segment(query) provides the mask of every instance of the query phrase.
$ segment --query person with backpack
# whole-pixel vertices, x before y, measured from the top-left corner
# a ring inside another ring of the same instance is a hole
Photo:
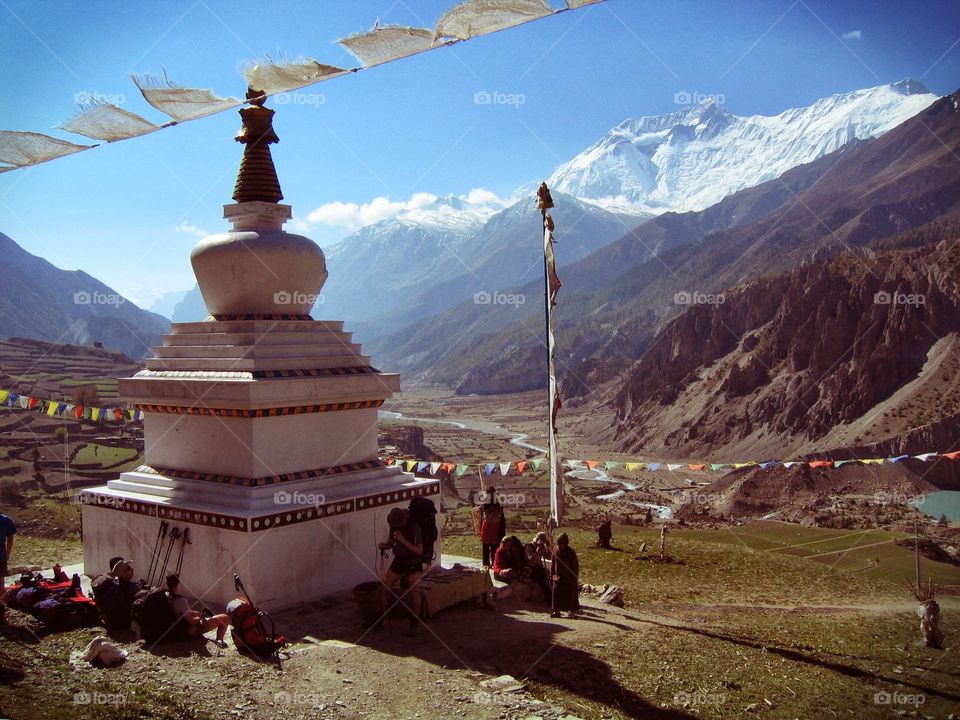
[[[483,549],[483,566],[487,568],[492,567],[496,552],[505,534],[505,519],[502,507],[496,498],[496,490],[493,486],[488,489],[488,501],[482,505],[482,515],[481,538]]]
[[[138,592],[143,588],[144,584],[142,580],[138,581],[134,581],[134,567],[132,562],[120,558],[117,562],[113,564],[111,572],[117,580],[125,601],[131,607]]]
[[[377,545],[382,552],[391,548],[394,557],[388,568],[384,571],[382,579],[383,587],[381,599],[383,607],[387,609],[390,596],[410,598],[411,615],[409,630],[411,634],[416,630],[420,615],[421,599],[418,583],[423,574],[423,540],[420,526],[412,520],[409,510],[394,507],[389,513],[387,519],[390,530],[390,538],[387,542]],[[397,584],[401,589],[400,593],[394,590]]]
[[[437,507],[431,499],[420,496],[412,498],[408,507],[411,522],[417,523],[421,531],[423,564],[430,566],[436,557],[435,546],[439,538],[439,532],[437,522]]]
[[[133,604],[142,587],[141,583],[133,581],[134,569],[131,563],[118,556],[110,559],[111,571],[94,577],[91,584],[95,601],[104,625],[108,629],[127,629],[131,624]]]
[[[186,624],[187,635],[191,637],[198,637],[211,630],[216,628],[216,644],[222,648],[226,647],[225,636],[231,620],[227,614],[207,615],[191,608],[186,598],[178,594],[178,590],[181,583],[178,575],[174,573],[167,576],[166,582],[173,612],[176,618],[183,620]]]

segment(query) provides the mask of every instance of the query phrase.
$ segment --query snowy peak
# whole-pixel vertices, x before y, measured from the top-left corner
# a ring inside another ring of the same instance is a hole
[[[905,95],[922,94],[932,94],[930,90],[919,80],[908,77],[900,81],[892,84],[889,87],[893,88]]]
[[[937,98],[921,82],[908,78],[899,82],[823,98],[809,106],[787,110],[775,116],[735,116],[712,96],[668,114],[625,120],[590,147],[555,171],[548,181],[551,187],[606,208],[629,212],[693,211],[703,209],[739,190],[770,180],[798,165],[810,162],[854,140],[877,137],[929,106]]]
[[[369,250],[395,243],[399,237],[431,236],[436,243],[443,244],[453,239],[462,238],[474,234],[495,214],[508,205],[509,201],[500,198],[493,193],[482,189],[475,189],[464,195],[453,195],[439,196],[428,193],[417,193],[409,201],[392,203],[385,198],[373,201],[368,207],[376,206],[382,210],[377,221],[369,222],[327,250],[327,258],[337,257],[349,252],[354,253],[365,249]]]

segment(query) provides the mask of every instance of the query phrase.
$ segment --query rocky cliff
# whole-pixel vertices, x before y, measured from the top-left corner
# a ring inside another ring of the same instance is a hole
[[[610,434],[622,450],[680,454],[722,451],[764,457],[875,443],[937,423],[960,412],[960,355],[956,351],[960,333],[960,237],[916,249],[884,252],[871,257],[848,253],[776,277],[749,282],[716,297],[714,303],[694,305],[659,332],[645,356],[632,367],[613,401],[620,421]],[[940,433],[929,441],[951,442]]]

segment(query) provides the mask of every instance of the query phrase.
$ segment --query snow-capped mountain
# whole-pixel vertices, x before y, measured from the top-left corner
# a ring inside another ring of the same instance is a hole
[[[792,167],[812,161],[855,139],[875,138],[926,108],[938,97],[918,81],[906,79],[896,83],[835,95],[819,100],[808,107],[790,109],[771,117],[759,115],[743,117],[733,115],[712,98],[670,114],[626,120],[576,157],[558,168],[547,182],[550,187],[610,209],[658,214],[667,211],[694,211],[704,209],[739,190],[776,178]]]
[[[355,326],[378,333],[390,332],[403,322],[432,315],[478,293],[492,293],[528,280],[529,274],[542,272],[542,221],[530,195],[491,215],[446,197],[441,208],[432,208],[415,217],[405,212],[403,219],[388,219],[361,229],[326,251],[329,277],[313,315],[317,317],[345,319]],[[626,234],[638,221],[637,215],[624,216],[558,193],[553,215],[562,231],[557,251],[558,264],[573,262]]]
[[[449,195],[444,197],[433,196],[433,201],[418,204],[390,218],[363,227],[326,250],[327,261],[337,262],[349,255],[351,263],[362,262],[375,259],[365,255],[372,252],[378,261],[402,266],[415,259],[411,254],[421,257],[425,253],[431,256],[443,248],[477,231],[492,216],[508,204],[491,194],[480,201],[471,201],[470,197]]]

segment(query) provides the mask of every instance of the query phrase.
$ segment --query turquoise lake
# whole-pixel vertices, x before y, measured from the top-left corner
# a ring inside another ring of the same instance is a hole
[[[960,521],[960,491],[938,491],[927,494],[923,502],[917,504],[917,508],[926,515],[939,519],[943,514],[952,522]]]

